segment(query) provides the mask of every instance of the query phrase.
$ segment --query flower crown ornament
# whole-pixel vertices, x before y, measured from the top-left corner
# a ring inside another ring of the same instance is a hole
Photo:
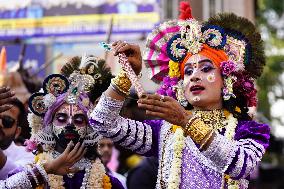
[[[206,56],[211,59],[216,66],[220,68],[222,73],[228,73],[227,67],[229,66],[234,67],[234,71],[226,75],[223,74],[224,82],[224,100],[228,100],[231,98],[237,98],[240,94],[235,88],[235,83],[240,79],[230,74],[245,75],[246,80],[253,80],[261,75],[262,70],[265,63],[264,52],[261,38],[255,27],[251,22],[244,18],[239,17],[231,13],[223,13],[211,18],[206,22],[201,24],[192,17],[191,12],[191,8],[187,2],[181,2],[180,10],[181,14],[179,20],[171,20],[163,23],[156,27],[153,31],[147,38],[146,49],[143,55],[143,59],[150,74],[150,79],[158,83],[164,81],[164,77],[175,78],[178,80],[183,80],[183,67],[188,58],[195,54],[200,54]],[[167,93],[172,95],[182,94],[182,91],[177,91],[180,87],[176,84],[172,85],[164,84],[158,92],[165,95],[163,91],[168,91]],[[229,62],[227,66],[220,66],[222,62]],[[251,97],[247,96],[246,100],[249,102]],[[251,106],[254,103],[246,103]],[[247,28],[242,28],[245,24]],[[183,100],[178,100],[181,104]],[[168,86],[167,90],[165,86]]]
[[[101,75],[98,73],[94,75],[90,75],[94,71],[91,69],[95,69],[98,67],[96,57],[88,57],[87,55],[83,55],[79,66],[79,70],[74,70],[68,78],[61,74],[52,74],[45,78],[43,82],[43,88],[38,92],[33,94],[29,99],[29,108],[31,112],[28,116],[28,121],[30,126],[32,130],[32,134],[31,139],[26,142],[27,146],[27,150],[31,151],[35,150],[37,146],[36,144],[41,144],[45,150],[50,149],[55,143],[50,126],[46,124],[45,115],[49,109],[53,107],[57,101],[63,101],[69,104],[73,104],[74,105],[79,103],[83,106],[81,107],[86,110],[87,116],[92,112],[93,106],[87,94],[91,89],[94,84],[100,81]],[[89,132],[85,138],[85,143],[91,145],[102,137],[91,129],[88,129]],[[89,68],[87,70],[86,67],[88,64]],[[91,68],[93,66],[96,68]]]

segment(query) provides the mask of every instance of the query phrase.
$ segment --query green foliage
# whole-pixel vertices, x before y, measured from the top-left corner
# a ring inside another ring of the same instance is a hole
[[[279,55],[277,56],[270,56],[266,57],[266,65],[264,68],[262,76],[258,79],[257,83],[260,89],[258,94],[259,102],[258,111],[263,113],[270,121],[271,119],[270,108],[271,104],[269,103],[268,94],[269,92],[273,92],[273,87],[276,85],[281,85],[279,78],[280,74],[282,74],[284,70],[283,64],[284,60],[284,56]],[[271,9],[275,11],[281,17],[284,11],[284,0],[257,0],[257,8],[258,8],[256,13],[257,17],[256,16],[257,25],[263,25],[268,28],[269,33],[270,37],[268,41],[266,41],[266,46],[269,47],[278,48],[276,49],[284,48],[284,40],[277,38],[276,33],[276,29],[268,26],[267,21],[264,17],[265,11]]]
[[[264,10],[271,9],[275,10],[278,15],[281,16],[283,14],[284,10],[284,0],[260,0],[263,1],[264,9]]]
[[[271,120],[270,109],[270,104],[268,98],[268,92],[272,91],[273,86],[274,86],[280,83],[279,79],[279,75],[284,72],[283,71],[283,66],[284,56],[271,56],[266,58],[266,65],[264,68],[262,76],[258,79],[257,83],[260,90],[259,89],[258,95],[259,103],[258,110],[264,114],[269,120]]]

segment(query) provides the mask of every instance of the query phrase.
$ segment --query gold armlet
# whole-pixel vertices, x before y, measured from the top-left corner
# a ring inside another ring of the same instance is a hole
[[[131,82],[126,73],[124,70],[120,70],[119,74],[114,78],[111,80],[111,84],[112,88],[118,92],[120,94],[129,95],[129,92],[132,84],[131,83]]]
[[[194,117],[189,120],[189,121],[186,125],[185,130],[186,134],[192,138],[196,143],[201,144],[202,140],[208,135],[208,133],[212,131],[212,128],[211,128],[204,123],[199,117]]]

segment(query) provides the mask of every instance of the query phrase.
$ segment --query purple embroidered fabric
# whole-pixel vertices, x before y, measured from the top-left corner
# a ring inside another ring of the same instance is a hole
[[[199,163],[199,162],[192,152],[188,149],[185,149],[183,152],[182,172],[181,183],[182,183],[180,188],[183,189],[193,188],[196,189],[208,189],[221,188],[222,184],[222,174],[219,173]]]
[[[121,182],[116,178],[108,174],[107,174],[110,178],[111,183],[112,185],[112,189],[124,189],[124,188]]]
[[[256,123],[258,122],[252,121],[240,121],[237,128],[236,129],[236,133],[234,138],[235,140],[246,139],[252,139],[256,141],[256,142],[260,144],[266,149],[267,149],[269,145],[270,134],[270,127],[266,124]]]

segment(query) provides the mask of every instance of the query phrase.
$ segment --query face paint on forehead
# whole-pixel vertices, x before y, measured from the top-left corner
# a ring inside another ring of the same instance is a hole
[[[58,113],[64,113],[68,115],[69,116],[74,116],[76,114],[84,114],[84,111],[77,105],[75,105],[63,104],[59,109],[57,112]]]
[[[197,54],[193,56],[192,62],[192,66],[195,70],[196,69],[198,68],[198,64],[201,59],[201,56],[198,54]]]
[[[63,104],[63,105],[59,107],[58,111],[55,113],[66,113],[64,114],[70,115],[70,108],[68,104]]]
[[[71,116],[73,116],[77,114],[85,114],[83,110],[77,105],[71,105],[71,109],[72,111]]]

